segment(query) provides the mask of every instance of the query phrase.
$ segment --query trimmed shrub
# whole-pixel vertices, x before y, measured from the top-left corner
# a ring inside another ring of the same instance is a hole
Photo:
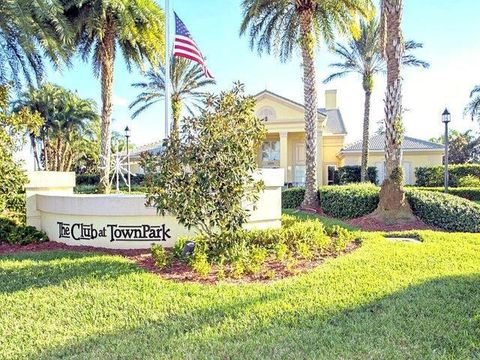
[[[78,186],[85,185],[89,185],[96,186],[99,184],[100,180],[100,176],[97,174],[77,174],[76,177],[76,185]],[[142,185],[145,178],[144,174],[135,174],[135,176],[131,176],[131,184],[132,186],[137,185]],[[122,186],[126,185],[122,181]]]
[[[480,187],[449,187],[449,194],[457,196],[468,200],[475,201],[480,201]],[[435,192],[439,192],[444,193],[444,187],[432,187],[434,188],[426,187],[425,188],[419,187],[415,188],[407,188],[407,189],[427,191]]]
[[[335,171],[334,180],[335,185],[345,185],[353,183],[361,183],[361,166],[345,166],[339,168]],[[378,184],[377,169],[376,167],[367,167],[367,176],[370,182],[374,184]]]
[[[425,187],[438,187],[444,185],[444,166],[436,166],[434,167],[419,167],[415,169],[416,181],[416,186]],[[449,186],[459,186],[460,179],[470,175],[477,178],[480,178],[480,164],[458,164],[458,165],[449,165]]]
[[[458,182],[458,186],[461,187],[475,187],[480,188],[480,177],[478,177],[471,175],[466,175],[468,176],[461,177]]]
[[[379,188],[371,184],[356,184],[358,185],[338,186],[324,186],[319,189],[321,206],[323,211],[327,214],[335,218],[346,219],[355,218],[367,215],[375,210],[379,201]]]
[[[13,220],[5,217],[0,217],[0,242],[5,242],[11,244],[25,245],[33,243],[39,243],[48,241],[47,235],[42,231],[40,231],[35,228],[31,226],[24,226]]]
[[[165,249],[160,245],[156,244],[152,244],[151,249],[152,258],[154,259],[155,264],[159,269],[163,269],[170,265],[170,258]]]
[[[12,211],[10,212],[25,214],[26,212],[26,197],[25,193],[19,193],[8,197],[6,200],[6,204],[5,205],[7,210]]]
[[[445,230],[460,232],[480,232],[480,206],[471,201],[447,194],[437,192],[416,190],[407,190],[407,197],[414,213],[418,217],[427,224],[438,227]]]
[[[282,191],[282,208],[287,209],[295,209],[301,206],[301,204],[304,198],[305,190],[303,187],[293,187]]]

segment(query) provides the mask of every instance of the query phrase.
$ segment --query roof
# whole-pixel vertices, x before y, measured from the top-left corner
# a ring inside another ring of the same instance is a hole
[[[134,149],[130,151],[130,156],[134,157],[139,155],[144,152],[150,152],[157,153],[161,151],[163,140],[159,140],[154,142],[139,146],[135,147]],[[122,151],[120,155],[126,155],[126,151]]]
[[[402,150],[407,151],[413,151],[417,150],[424,151],[440,151],[444,149],[444,145],[439,144],[407,136],[405,136],[402,145]],[[381,134],[370,137],[369,142],[369,151],[383,151],[385,146],[385,135]],[[362,140],[359,140],[341,150],[342,153],[355,152],[360,152],[362,149]]]
[[[327,133],[336,134],[347,134],[346,128],[344,123],[343,118],[339,109],[334,109],[328,110],[324,108],[317,108],[318,114],[319,114],[327,118],[325,129]],[[259,97],[263,95],[270,95],[290,104],[300,108],[304,111],[304,105],[275,93],[268,90],[264,90],[254,95],[255,98]]]

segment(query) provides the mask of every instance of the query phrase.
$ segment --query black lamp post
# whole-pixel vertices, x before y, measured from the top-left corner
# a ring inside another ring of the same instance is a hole
[[[127,173],[128,185],[127,183],[129,194],[131,191],[131,185],[130,166],[130,161],[129,146],[130,130],[128,126],[126,126],[125,130],[126,146],[127,166]]]
[[[448,193],[449,177],[448,169],[449,159],[449,142],[448,125],[451,120],[451,115],[447,109],[446,108],[442,115],[442,121],[445,125],[445,153],[444,162],[445,168],[444,181],[445,193]]]

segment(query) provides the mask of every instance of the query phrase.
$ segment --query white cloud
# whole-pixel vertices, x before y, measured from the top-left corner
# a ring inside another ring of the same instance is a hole
[[[113,95],[112,100],[112,104],[115,106],[124,107],[128,107],[128,100],[122,97],[115,95]]]

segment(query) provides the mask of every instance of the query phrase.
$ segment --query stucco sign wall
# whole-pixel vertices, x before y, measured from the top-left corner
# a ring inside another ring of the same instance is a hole
[[[149,248],[153,242],[171,248],[179,237],[194,233],[179,224],[173,216],[157,216],[155,208],[145,207],[145,197],[141,195],[81,195],[73,194],[73,187],[75,183],[75,176],[71,173],[34,172],[29,174],[30,181],[27,187],[27,223],[45,231],[51,240],[71,245],[82,245],[120,249]],[[265,188],[254,210],[252,204],[244,204],[253,211],[245,228],[274,228],[280,226],[281,210],[281,187],[284,182],[282,169],[264,169],[257,176],[263,179]]]

